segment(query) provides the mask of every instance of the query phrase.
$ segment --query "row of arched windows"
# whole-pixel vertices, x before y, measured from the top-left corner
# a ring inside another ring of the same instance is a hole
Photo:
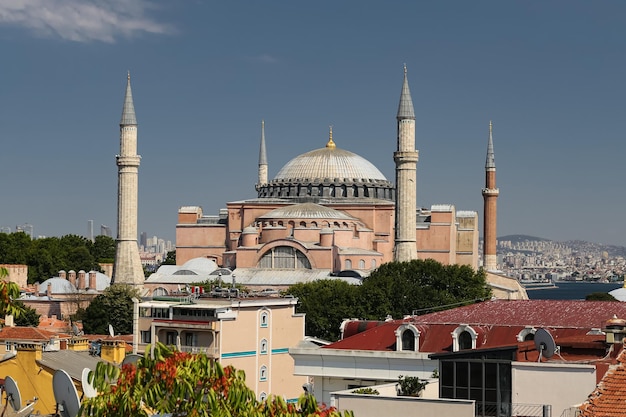
[[[419,351],[419,340],[420,332],[413,324],[402,324],[396,331],[396,350],[401,351]],[[476,348],[476,342],[479,334],[470,326],[462,324],[455,329],[452,333],[453,345],[453,351],[467,350]],[[528,327],[519,332],[517,338],[518,342],[532,340],[537,329]]]
[[[353,263],[351,259],[346,259],[344,263],[344,268],[345,270],[349,270],[353,268]],[[357,269],[363,270],[367,268],[366,262],[363,258],[358,261],[358,267]],[[377,267],[377,263],[375,259],[372,259],[370,263],[370,267],[371,269],[375,269]]]

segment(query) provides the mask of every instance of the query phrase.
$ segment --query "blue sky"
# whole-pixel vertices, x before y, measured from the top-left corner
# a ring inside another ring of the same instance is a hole
[[[270,178],[293,157],[326,144],[330,124],[338,147],[353,151],[375,164],[393,182],[396,114],[405,62],[416,112],[419,206],[451,202],[457,209],[482,211],[482,195],[489,119],[493,121],[498,188],[498,235],[527,234],[558,240],[579,239],[626,246],[625,194],[626,156],[626,3],[619,1],[442,1],[438,2],[366,1],[270,1],[4,0],[0,3],[0,50],[4,53],[0,82],[0,228],[32,223],[35,235],[85,234],[91,218],[98,233],[100,223],[116,227],[117,169],[114,156],[119,152],[119,125],[127,70],[131,71],[142,161],[139,173],[139,231],[174,240],[178,207],[197,204],[212,215],[227,202],[254,197],[261,121],[265,119]]]

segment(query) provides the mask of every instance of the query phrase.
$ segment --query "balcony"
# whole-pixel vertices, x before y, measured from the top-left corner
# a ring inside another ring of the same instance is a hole
[[[219,356],[219,352],[217,347],[213,346],[205,347],[207,346],[190,346],[180,345],[180,351],[188,353],[197,354],[202,353],[210,357],[214,357],[215,358]]]

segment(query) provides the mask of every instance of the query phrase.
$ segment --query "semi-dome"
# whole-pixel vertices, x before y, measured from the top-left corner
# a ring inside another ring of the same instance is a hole
[[[275,209],[259,217],[260,220],[271,219],[289,219],[293,218],[298,219],[322,219],[345,220],[356,220],[344,212],[313,203],[302,203],[300,204],[295,204]]]
[[[307,152],[291,159],[268,184],[257,184],[258,198],[284,198],[316,201],[320,199],[343,199],[347,198],[395,200],[395,188],[375,166],[364,158],[352,152],[337,148],[332,138],[332,129],[329,140],[325,147]]]

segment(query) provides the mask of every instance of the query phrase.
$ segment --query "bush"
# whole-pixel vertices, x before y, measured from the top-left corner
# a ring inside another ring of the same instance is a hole
[[[362,387],[364,388],[359,388],[352,391],[352,393],[359,394],[378,395],[379,395],[379,392],[377,390],[370,387]]]
[[[405,376],[399,375],[398,386],[398,394],[405,396],[419,396],[422,392],[429,381],[422,381],[417,377]]]

